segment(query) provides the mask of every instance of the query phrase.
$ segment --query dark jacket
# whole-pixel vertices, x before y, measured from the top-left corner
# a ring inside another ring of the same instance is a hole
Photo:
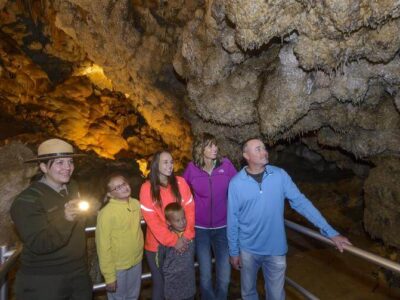
[[[220,163],[216,165],[211,174],[211,175],[197,166],[192,162],[189,163],[184,172],[183,176],[191,188],[195,202],[195,226],[202,228],[217,228],[226,226],[227,206],[227,193],[230,180],[237,172],[235,168],[227,158],[223,158]]]
[[[195,295],[196,291],[194,257],[194,243],[192,240],[189,244],[189,248],[182,254],[178,253],[173,247],[167,247],[159,244],[157,255],[158,266],[162,274],[164,281],[164,295],[167,300],[179,300],[191,298]]]
[[[10,213],[19,235],[23,243],[23,250],[21,256],[21,271],[28,274],[60,274],[80,269],[86,265],[85,259],[86,251],[85,223],[83,219],[72,222],[67,221],[64,216],[64,204],[73,198],[77,198],[78,192],[77,185],[73,183],[68,185],[68,195],[63,197],[50,187],[41,182],[35,182],[20,194],[16,198],[11,207]]]

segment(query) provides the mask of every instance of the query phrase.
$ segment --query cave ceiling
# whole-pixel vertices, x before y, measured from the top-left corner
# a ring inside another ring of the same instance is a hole
[[[2,139],[17,139],[36,142],[45,136],[58,136],[71,141],[83,151],[93,151],[102,157],[113,158],[122,156],[147,157],[156,150],[165,147],[172,149],[177,160],[190,158],[192,136],[202,131],[212,132],[220,138],[223,151],[233,157],[238,157],[238,144],[251,136],[263,136],[270,145],[297,139],[315,151],[344,167],[354,168],[354,158],[372,162],[382,156],[398,157],[400,146],[399,90],[400,82],[400,17],[399,1],[317,1],[309,0],[267,1],[263,0],[243,1],[224,0],[214,1],[174,0],[143,1],[139,0],[24,0],[12,1],[0,0],[0,83]]]
[[[398,184],[400,160],[400,56],[400,2],[392,0],[326,1],[304,0],[219,0],[213,1],[183,0],[0,0],[0,142],[4,145],[15,139],[34,146],[46,137],[55,136],[71,141],[81,150],[106,158],[128,158],[145,159],[157,150],[168,147],[181,167],[190,157],[192,137],[203,130],[217,135],[221,151],[238,163],[240,156],[239,144],[249,137],[262,136],[268,144],[276,149],[290,143],[302,144],[327,160],[364,178],[364,226],[370,235],[400,249],[400,189]]]

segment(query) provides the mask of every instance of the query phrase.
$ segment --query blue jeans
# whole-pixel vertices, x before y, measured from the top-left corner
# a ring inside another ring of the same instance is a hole
[[[261,266],[262,269],[265,283],[266,299],[271,300],[285,300],[285,295],[284,286],[285,280],[286,260],[286,256],[273,256],[252,254],[241,250],[240,257],[242,266],[241,269],[241,292],[243,300],[258,300],[259,298],[257,291],[257,273]]]
[[[213,299],[223,300],[227,299],[231,272],[231,266],[230,268],[228,245],[226,233],[226,228],[214,229],[205,229],[195,228],[196,234],[195,242],[196,244],[196,254],[199,265],[200,277],[200,285],[201,299],[206,300],[215,300]],[[216,278],[215,289],[213,288],[212,271],[212,252],[214,253],[216,269]]]

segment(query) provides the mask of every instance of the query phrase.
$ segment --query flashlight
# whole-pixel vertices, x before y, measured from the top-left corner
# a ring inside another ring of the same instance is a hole
[[[83,211],[87,211],[88,210],[90,206],[88,201],[83,200],[79,202],[78,205],[79,210]]]

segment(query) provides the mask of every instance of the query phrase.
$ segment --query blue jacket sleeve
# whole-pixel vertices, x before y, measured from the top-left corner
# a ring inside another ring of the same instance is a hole
[[[238,221],[239,217],[239,204],[237,195],[234,184],[232,182],[229,185],[228,194],[228,198],[227,221],[227,234],[229,250],[230,256],[239,256],[239,239],[238,235],[239,231],[239,225]]]
[[[320,229],[321,234],[327,237],[332,237],[340,234],[336,230],[332,228],[321,214],[315,207],[299,190],[288,174],[282,169],[283,175],[283,183],[285,196],[289,201],[291,207],[303,216],[315,226]]]

